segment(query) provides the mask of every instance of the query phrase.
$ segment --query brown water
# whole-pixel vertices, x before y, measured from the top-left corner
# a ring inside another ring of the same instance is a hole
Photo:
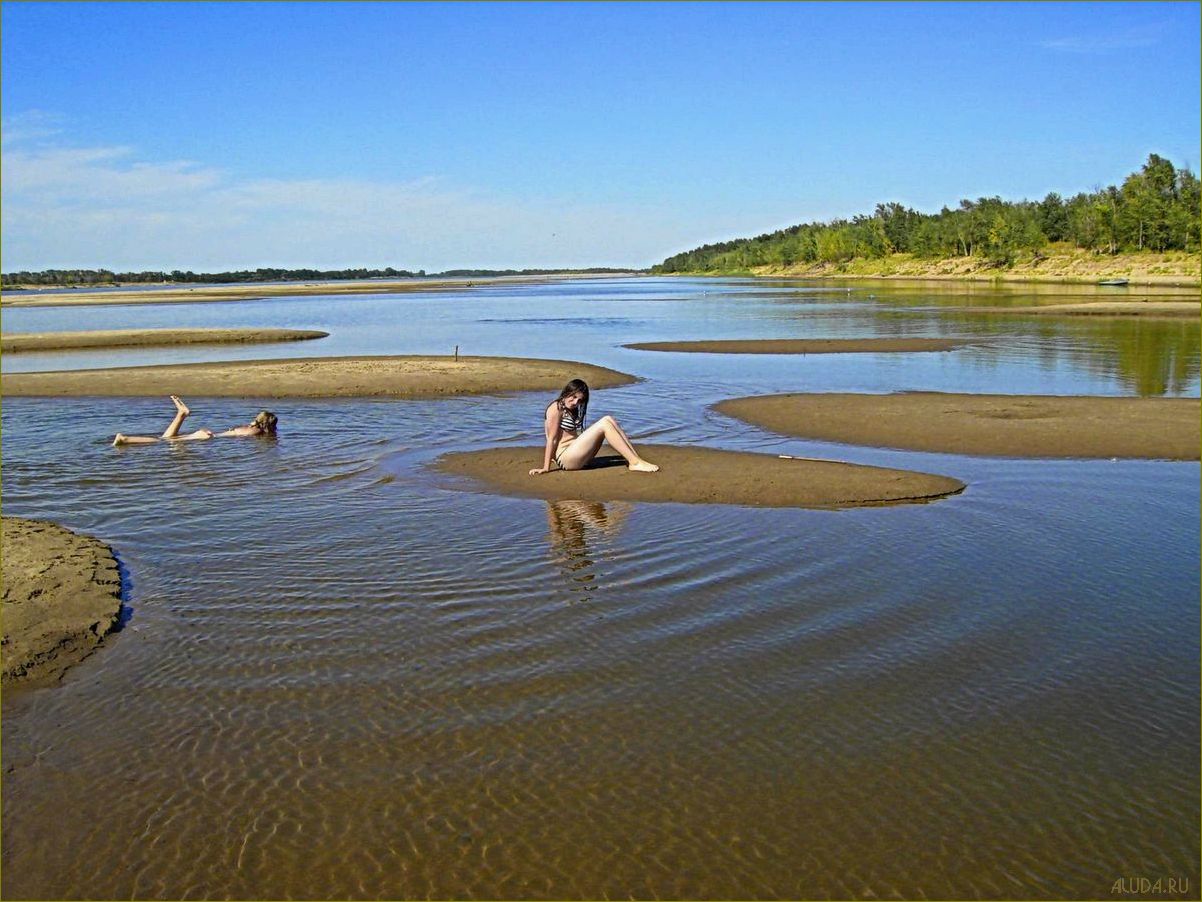
[[[54,519],[113,543],[128,576],[126,627],[56,688],[4,695],[3,893],[6,898],[784,898],[879,897],[1108,898],[1118,878],[1189,879],[1188,897],[1199,887],[1199,488],[1197,463],[969,459],[786,440],[711,413],[707,405],[731,395],[794,389],[883,391],[893,387],[1030,392],[1198,395],[1198,325],[1019,322],[877,298],[841,299],[803,286],[640,280],[465,300],[454,307],[397,306],[388,298],[349,308],[219,305],[235,320],[282,311],[319,329],[332,314],[398,352],[427,350],[402,327],[430,316],[433,343],[458,332],[529,354],[550,329],[587,359],[647,377],[642,384],[596,394],[590,414],[615,413],[638,438],[828,457],[946,473],[969,483],[966,493],[938,504],[833,513],[707,506],[563,503],[489,497],[443,481],[424,466],[444,450],[531,441],[544,398],[530,395],[432,402],[280,401],[280,440],[112,450],[103,437],[163,419],[165,401],[8,399],[3,408],[5,513]],[[757,359],[640,353],[616,345],[660,338],[900,334],[976,335],[975,347],[949,354]],[[238,422],[245,403],[190,398],[198,423]]]

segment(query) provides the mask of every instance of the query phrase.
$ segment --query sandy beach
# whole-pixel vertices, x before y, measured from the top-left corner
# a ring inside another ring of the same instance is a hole
[[[12,374],[5,374],[0,381],[0,394],[11,396],[152,396],[173,394],[200,397],[364,397],[381,396],[421,398],[534,390],[556,391],[572,378],[582,378],[594,389],[630,384],[638,380],[633,376],[601,367],[569,361],[521,358],[460,356],[457,360],[449,356],[376,356],[245,361]]]
[[[283,284],[238,283],[216,286],[194,286],[172,285],[157,289],[92,291],[85,289],[48,293],[29,290],[0,293],[0,306],[25,307],[50,306],[218,302],[319,295],[326,296],[446,291],[500,284],[527,284],[553,281],[619,277],[626,273],[526,276],[503,276],[468,278],[375,280],[326,282],[294,282]]]
[[[239,328],[198,328],[194,329],[137,329],[26,333],[0,335],[0,350],[5,353],[111,347],[158,346],[204,343],[263,343],[308,340],[327,337],[329,333],[315,330]]]
[[[27,685],[43,684],[57,680],[68,667],[89,655],[117,623],[120,606],[120,574],[111,550],[97,539],[71,531],[49,522],[6,516],[1,519],[3,563],[3,682]]]
[[[845,263],[825,263],[759,266],[752,269],[755,275],[826,279],[869,279],[991,282],[995,283],[1096,284],[1104,279],[1127,278],[1132,286],[1199,287],[1199,256],[1197,252],[1169,251],[1162,253],[1147,251],[1100,255],[1081,248],[1047,249],[1041,258],[1016,262],[1008,268],[999,269],[982,257],[963,257],[931,259],[898,252],[883,258],[861,258]]]
[[[862,338],[858,339],[785,339],[739,340],[671,341],[626,344],[622,347],[639,350],[693,353],[750,354],[804,354],[873,353],[948,351],[963,347],[971,342],[963,339],[927,338]]]
[[[1199,399],[1031,396],[914,392],[879,395],[834,393],[824,394],[787,394],[734,399],[717,403],[713,409],[784,435],[859,445],[988,456],[1069,458],[1125,458],[1199,460],[1200,453]]]
[[[568,472],[557,470],[538,476],[529,476],[529,468],[541,465],[542,447],[503,448],[448,454],[433,464],[440,472],[474,479],[494,493],[555,500],[672,502],[695,504],[726,504],[760,507],[790,507],[832,509],[930,501],[963,491],[964,484],[953,478],[910,471],[856,465],[830,460],[783,459],[775,455],[635,442],[641,455],[662,467],[658,473],[629,473],[622,458],[605,447],[590,469]]]

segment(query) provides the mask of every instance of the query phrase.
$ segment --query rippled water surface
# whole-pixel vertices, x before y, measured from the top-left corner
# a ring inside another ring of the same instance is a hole
[[[6,898],[512,898],[1109,897],[1118,878],[1173,878],[1199,887],[1199,469],[1197,463],[1015,460],[899,452],[785,439],[707,410],[723,397],[791,390],[925,390],[1197,397],[1200,335],[1197,321],[1084,321],[976,313],[968,308],[1013,302],[1016,291],[644,279],[522,286],[432,294],[189,305],[5,310],[4,330],[265,325],[327,329],[331,338],[297,345],[6,355],[4,371],[206,359],[451,352],[579,359],[633,373],[643,382],[594,394],[590,415],[615,413],[635,439],[825,457],[950,474],[969,484],[964,494],[930,505],[829,512],[692,505],[552,503],[467,492],[425,467],[444,451],[538,442],[542,395],[416,401],[276,401],[280,438],[111,449],[113,432],[158,432],[171,414],[166,399],[6,399],[2,408],[4,513],[55,520],[112,544],[128,576],[129,622],[59,686],[4,696],[3,892]],[[702,338],[902,336],[967,335],[972,345],[954,353],[786,357],[666,354],[622,349],[624,342]],[[197,426],[246,422],[257,402],[189,397]]]

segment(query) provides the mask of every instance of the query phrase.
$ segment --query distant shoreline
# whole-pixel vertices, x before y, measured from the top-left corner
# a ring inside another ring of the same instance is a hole
[[[649,269],[598,268],[545,270],[531,268],[520,270],[450,270],[436,274],[397,272],[373,275],[345,275],[334,273],[319,273],[303,270],[307,275],[264,275],[262,270],[257,277],[232,278],[243,273],[187,273],[193,277],[184,279],[98,278],[86,282],[79,274],[73,282],[36,282],[8,281],[7,276],[35,276],[57,273],[97,274],[108,270],[50,270],[34,273],[29,272],[5,273],[6,279],[0,290],[11,291],[58,291],[150,287],[210,287],[307,283],[390,282],[408,281],[431,282],[454,280],[484,280],[508,278],[561,277],[599,277],[647,274]],[[150,273],[124,273],[125,276],[150,275]]]
[[[188,283],[172,283],[172,287],[140,290],[90,290],[82,288],[63,293],[41,292],[29,289],[49,286],[27,286],[14,293],[12,288],[0,293],[0,306],[7,307],[144,304],[149,303],[188,303],[269,299],[279,297],[322,295],[383,294],[444,291],[490,285],[539,284],[548,282],[631,277],[641,274],[633,272],[625,273],[507,276],[435,279],[423,278],[383,280],[319,281],[312,280],[286,283],[259,283],[249,282],[185,287]]]

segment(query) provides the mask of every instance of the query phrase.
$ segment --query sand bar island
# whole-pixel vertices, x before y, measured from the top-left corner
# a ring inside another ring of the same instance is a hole
[[[325,331],[273,328],[172,328],[168,329],[131,329],[0,334],[0,350],[5,353],[102,348],[150,347],[192,344],[222,344],[265,343],[310,340],[329,337]]]
[[[784,435],[850,444],[958,454],[1043,458],[1125,458],[1198,460],[1200,456],[1200,399],[1174,398],[1075,397],[922,392],[858,394],[838,393],[788,394],[732,399],[714,405],[715,410]]]
[[[596,389],[636,383],[636,377],[598,366],[569,361],[523,358],[459,356],[360,356],[226,362],[11,374],[3,376],[3,394],[13,396],[147,396],[176,394],[186,396],[231,397],[384,397],[433,398],[454,395],[489,394],[534,390],[556,391],[572,378],[582,378]]]
[[[543,451],[540,447],[504,448],[446,454],[434,464],[443,473],[469,478],[493,493],[556,500],[670,502],[694,504],[729,504],[756,507],[838,509],[931,501],[961,492],[966,486],[954,478],[904,470],[858,465],[832,460],[785,458],[772,454],[639,443],[640,454],[661,466],[660,472],[647,474],[629,472],[623,460],[615,455],[601,455],[590,467],[574,472],[557,471],[533,477],[527,474],[530,467],[537,465]]]

